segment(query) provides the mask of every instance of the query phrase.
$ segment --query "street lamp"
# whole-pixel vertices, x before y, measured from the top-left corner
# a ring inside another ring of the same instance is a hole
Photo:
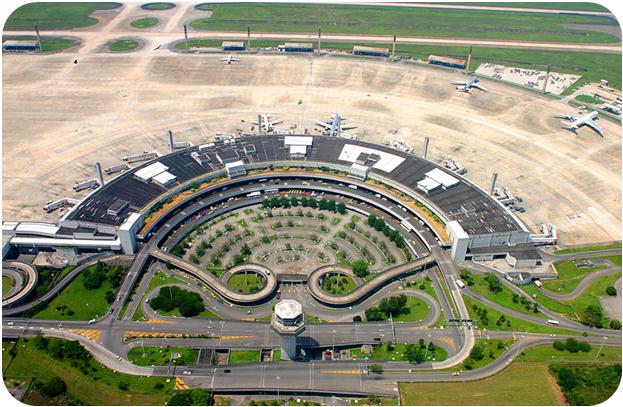
[[[279,384],[280,376],[276,376],[275,378],[277,382],[277,399],[281,398],[280,397],[280,391]]]

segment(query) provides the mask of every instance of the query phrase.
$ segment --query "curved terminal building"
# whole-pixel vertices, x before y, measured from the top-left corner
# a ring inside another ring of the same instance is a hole
[[[431,231],[437,240],[426,244],[451,247],[451,258],[456,261],[497,256],[511,256],[515,259],[538,261],[538,255],[531,244],[530,233],[520,220],[494,197],[460,176],[416,155],[386,146],[362,141],[335,137],[299,135],[261,135],[224,139],[162,155],[127,171],[95,190],[65,214],[58,225],[23,222],[4,223],[3,231],[11,236],[7,243],[22,252],[73,248],[80,251],[110,251],[133,254],[163,226],[171,216],[192,204],[194,208],[203,208],[242,197],[255,203],[281,187],[272,185],[270,192],[263,184],[268,180],[282,180],[282,189],[287,189],[287,180],[320,182],[319,189],[334,190],[348,185],[341,194],[359,199],[370,197],[382,198],[386,203],[384,210],[403,222],[403,228],[422,237],[410,220]]]

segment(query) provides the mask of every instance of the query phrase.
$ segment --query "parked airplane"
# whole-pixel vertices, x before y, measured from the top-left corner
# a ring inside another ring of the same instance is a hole
[[[338,113],[331,116],[331,123],[320,121],[316,121],[317,125],[323,128],[323,134],[330,136],[336,137],[353,138],[357,138],[345,132],[345,130],[353,129],[358,126],[352,124],[346,125],[342,124],[345,118]]]
[[[598,113],[599,112],[595,111],[580,117],[574,116],[573,115],[559,114],[554,116],[565,120],[560,122],[564,128],[571,130],[575,132],[580,126],[586,125],[590,127],[602,137],[603,137],[603,129],[594,122],[598,117]]]
[[[283,120],[270,120],[271,116],[268,112],[267,114],[260,114],[258,117],[258,121],[252,123],[256,125],[260,126],[261,130],[267,133],[272,131],[274,130],[274,126],[278,124],[283,123]]]
[[[467,81],[463,82],[459,81],[453,81],[452,83],[456,85],[456,89],[461,91],[463,92],[470,93],[471,89],[473,88],[478,89],[482,91],[487,92],[486,88],[480,85],[478,85],[479,79],[475,77],[473,77]]]
[[[227,58],[224,58],[220,59],[220,62],[226,62],[227,64],[231,64],[236,62],[240,62],[240,60],[238,59],[233,58],[233,57],[230,53]]]

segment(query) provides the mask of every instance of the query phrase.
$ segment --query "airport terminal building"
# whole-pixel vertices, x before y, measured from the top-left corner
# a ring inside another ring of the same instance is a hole
[[[409,211],[409,216],[434,233],[440,246],[451,248],[451,258],[456,261],[504,256],[512,251],[520,260],[533,251],[529,231],[513,213],[487,192],[460,176],[416,155],[385,146],[357,140],[324,136],[259,135],[225,139],[187,148],[154,158],[124,172],[92,192],[65,214],[57,225],[28,222],[4,222],[3,227],[3,242],[22,253],[46,250],[110,251],[131,254],[136,253],[140,242],[148,239],[158,222],[145,231],[144,224],[147,215],[184,191],[188,194],[191,186],[206,183],[208,187],[186,197],[174,206],[169,213],[198,197],[212,197],[217,203],[215,192],[226,183],[256,183],[259,194],[265,193],[257,181],[268,173],[273,177],[322,179],[326,173],[328,179],[338,176],[357,187],[357,194],[386,195],[390,203]],[[415,201],[419,207],[433,214],[437,224],[433,225],[430,218],[400,202],[399,195]],[[418,234],[416,227],[410,231]]]

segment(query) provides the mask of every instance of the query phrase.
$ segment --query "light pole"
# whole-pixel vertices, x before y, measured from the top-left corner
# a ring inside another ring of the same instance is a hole
[[[336,331],[335,329],[331,332],[333,332],[333,338],[332,355],[332,360],[336,359],[335,358],[334,354],[335,350],[335,337]]]
[[[605,341],[609,338],[605,336],[604,335],[603,340],[600,346],[599,350],[596,355],[595,360],[597,360],[597,358],[598,358],[600,354],[602,349],[605,342]]]
[[[280,376],[276,376],[275,378],[277,382],[277,399],[281,398],[280,397],[280,391],[279,384]]]

